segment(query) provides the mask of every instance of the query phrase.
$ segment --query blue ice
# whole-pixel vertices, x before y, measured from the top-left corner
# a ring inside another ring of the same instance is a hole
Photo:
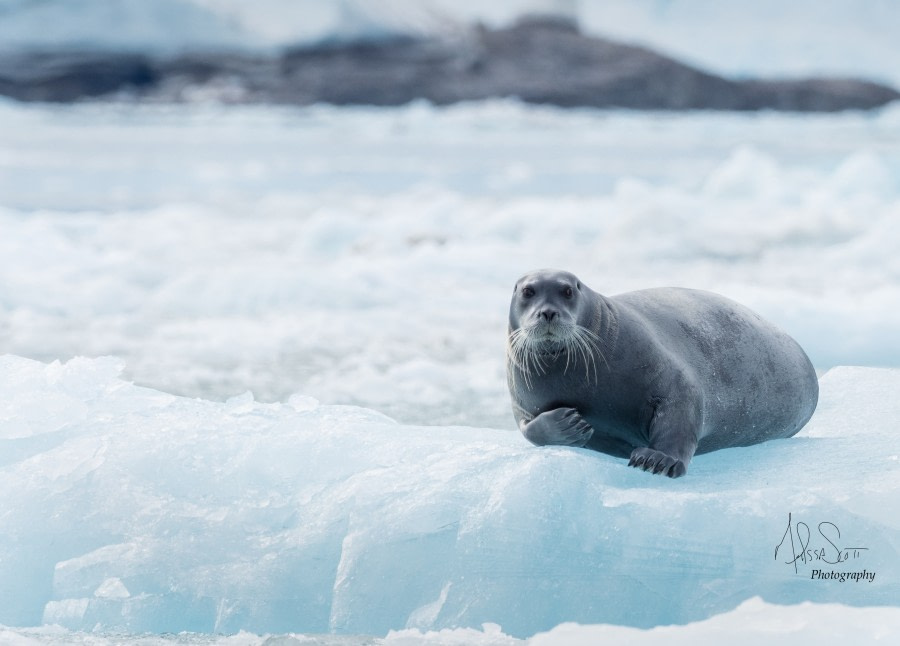
[[[515,432],[482,428],[406,426],[365,408],[322,405],[303,395],[275,404],[257,403],[249,393],[223,403],[172,396],[120,380],[121,361],[104,357],[46,364],[6,354],[0,364],[0,624],[19,626],[55,624],[74,630],[231,633],[328,632],[379,635],[402,629],[480,628],[485,622],[499,624],[505,634],[524,638],[566,622],[644,627],[696,621],[731,610],[756,595],[770,603],[831,602],[860,606],[897,605],[900,598],[900,452],[895,438],[900,412],[899,370],[840,367],[822,376],[819,410],[798,437],[695,457],[687,477],[672,481],[627,468],[625,461],[580,449],[531,447]],[[814,578],[812,571],[874,574],[856,581]]]

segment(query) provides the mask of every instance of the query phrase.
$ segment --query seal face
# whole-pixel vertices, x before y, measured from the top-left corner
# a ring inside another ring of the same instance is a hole
[[[553,444],[583,447],[630,459],[628,465],[673,477],[683,476],[693,454],[793,436],[810,419],[818,400],[818,382],[813,365],[794,339],[744,306],[713,293],[681,288],[655,288],[606,297],[591,290],[570,272],[542,269],[525,275],[516,282],[510,307],[507,350],[507,372],[514,416],[523,435],[535,445]]]

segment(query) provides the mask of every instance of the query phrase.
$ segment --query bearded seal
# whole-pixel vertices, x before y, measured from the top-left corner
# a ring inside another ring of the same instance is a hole
[[[810,360],[796,341],[749,309],[720,295],[686,288],[653,288],[606,297],[590,289],[573,274],[556,270],[538,270],[517,280],[510,307],[507,352],[507,374],[515,419],[523,435],[533,444],[584,447],[630,460],[628,465],[671,477],[683,476],[693,455],[731,447],[746,446],[796,434],[812,416],[818,400],[818,379]]]

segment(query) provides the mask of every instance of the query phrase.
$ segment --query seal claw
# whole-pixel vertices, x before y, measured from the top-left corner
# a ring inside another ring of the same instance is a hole
[[[687,470],[686,466],[682,460],[679,460],[665,453],[646,447],[634,449],[628,464],[633,467],[641,469],[646,472],[657,474],[665,475],[671,478],[679,477],[685,474]]]

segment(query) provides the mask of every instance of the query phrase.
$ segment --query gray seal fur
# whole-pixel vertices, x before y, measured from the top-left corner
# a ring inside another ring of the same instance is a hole
[[[796,434],[812,416],[818,400],[818,380],[810,360],[795,340],[748,308],[711,292],[681,288],[653,288],[606,297],[590,289],[571,273],[555,270],[539,270],[523,276],[516,284],[510,307],[507,370],[514,415],[522,434],[534,444],[584,447],[631,460],[628,465],[673,477],[683,476],[693,455],[731,447],[747,446]]]

